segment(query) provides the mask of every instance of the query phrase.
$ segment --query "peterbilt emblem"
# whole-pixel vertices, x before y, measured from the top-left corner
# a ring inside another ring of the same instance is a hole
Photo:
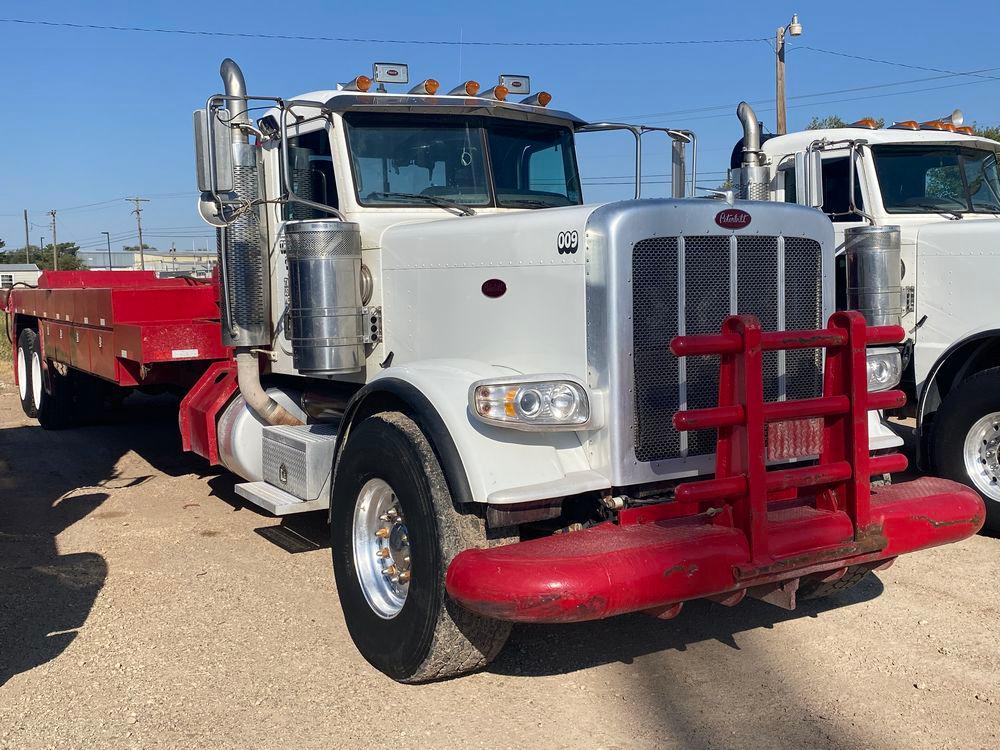
[[[386,75],[395,77],[399,75],[399,71],[395,69],[389,69],[385,71]]]
[[[716,224],[722,228],[735,230],[747,227],[751,223],[752,219],[751,215],[747,212],[739,209],[726,209],[718,213],[715,217]]]
[[[510,85],[511,88],[520,88],[523,86],[522,82],[518,81],[514,80],[516,81],[511,81],[509,85]]]
[[[577,230],[569,231],[559,232],[557,238],[557,249],[559,254],[572,254],[577,252],[579,245],[579,236]]]

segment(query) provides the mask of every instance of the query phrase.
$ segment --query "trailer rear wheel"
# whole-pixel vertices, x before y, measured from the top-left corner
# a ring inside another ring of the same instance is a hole
[[[360,653],[375,667],[397,681],[414,683],[454,677],[484,667],[497,655],[509,635],[511,624],[485,618],[467,611],[448,597],[443,582],[450,561],[462,550],[487,543],[478,518],[460,513],[454,506],[444,475],[428,440],[413,421],[399,412],[372,415],[352,430],[338,464],[332,501],[331,530],[334,574],[347,627]]]
[[[979,492],[984,497],[986,508],[986,528],[1000,531],[1000,368],[992,368],[975,374],[950,391],[935,414],[930,437],[930,456],[933,467],[941,476],[966,484]]]
[[[36,404],[38,400],[37,392],[41,387],[41,367],[36,353],[37,333],[31,329],[23,329],[18,337],[17,344],[16,360],[18,387],[21,405],[22,409],[26,416],[33,418],[37,416]]]
[[[75,400],[74,371],[68,370],[65,375],[59,373],[54,363],[49,361],[43,370],[41,365],[42,355],[37,337],[33,357],[38,363],[39,385],[33,389],[38,400],[35,402],[37,419],[42,428],[48,430],[56,430],[65,429],[76,425],[78,420]]]

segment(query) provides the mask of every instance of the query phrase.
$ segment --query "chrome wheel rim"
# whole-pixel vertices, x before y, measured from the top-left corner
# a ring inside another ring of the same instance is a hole
[[[18,346],[17,353],[17,374],[19,394],[22,401],[26,400],[27,392],[27,366],[23,349]]]
[[[39,409],[41,404],[43,385],[43,378],[41,366],[40,357],[37,352],[33,352],[31,359],[31,371],[32,395],[35,408]]]
[[[353,554],[355,568],[364,597],[374,612],[384,619],[392,619],[400,612],[406,600],[410,581],[410,548],[407,528],[398,499],[391,486],[381,478],[373,478],[364,484],[357,497],[353,517]]]
[[[974,486],[982,494],[993,501],[1000,501],[1000,412],[994,412],[984,416],[973,424],[966,436],[963,454],[966,470]]]

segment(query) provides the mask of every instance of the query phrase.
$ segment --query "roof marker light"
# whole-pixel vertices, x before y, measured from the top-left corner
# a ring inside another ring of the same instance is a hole
[[[349,91],[367,92],[370,88],[372,84],[372,79],[364,75],[360,75],[350,81],[342,85],[342,90]]]
[[[544,90],[535,94],[527,97],[521,101],[522,104],[545,107],[552,101],[552,95]]]
[[[921,124],[914,120],[905,120],[907,121],[894,122],[888,129],[894,129],[919,130]]]
[[[476,81],[470,80],[460,84],[447,93],[450,95],[457,96],[477,96],[481,85]]]
[[[878,129],[878,124],[872,117],[866,117],[850,123],[848,127],[872,129]]]
[[[937,120],[933,120],[920,123],[920,130],[931,130],[955,132],[956,126],[949,121]]]
[[[509,93],[508,87],[498,84],[480,95],[483,98],[491,99],[499,101],[504,101]]]
[[[435,95],[439,88],[440,84],[436,79],[428,78],[414,86],[409,93],[414,94]]]
[[[956,128],[956,132],[967,135],[974,136],[975,132],[974,128],[970,126],[961,126]]]

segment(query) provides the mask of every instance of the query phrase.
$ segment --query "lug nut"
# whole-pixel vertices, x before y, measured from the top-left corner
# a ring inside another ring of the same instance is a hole
[[[388,548],[380,548],[376,553],[378,557],[383,558],[387,558],[390,553]]]
[[[410,581],[411,575],[410,571],[405,571],[399,575],[399,582],[403,583],[407,583]]]
[[[389,528],[382,527],[375,532],[375,536],[379,538],[387,538],[390,534]]]
[[[394,565],[390,565],[382,571],[382,574],[387,577],[390,577],[396,575],[397,571],[396,567]]]

